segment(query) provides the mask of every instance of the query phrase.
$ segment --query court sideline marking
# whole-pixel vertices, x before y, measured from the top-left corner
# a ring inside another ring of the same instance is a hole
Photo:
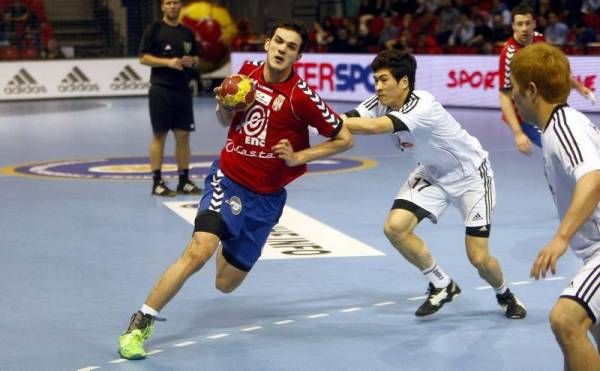
[[[308,315],[299,315],[298,318],[316,319],[328,317],[336,313],[316,313]],[[199,343],[195,340],[185,340],[171,345],[170,348],[178,348],[190,346]],[[238,332],[243,333],[253,332],[266,328],[262,326],[255,325],[253,326],[242,326]],[[349,313],[361,311],[365,308],[362,307],[347,307],[349,308],[338,309],[337,312],[342,313]],[[297,322],[297,320],[291,319],[286,319],[284,320],[279,320],[271,323],[272,325],[281,326],[291,324]],[[230,333],[219,333],[203,337],[204,339],[213,340],[230,336]],[[393,301],[385,301],[372,304],[373,307],[382,307],[396,304],[399,302]],[[511,285],[519,285],[530,284],[536,281],[527,280],[529,281],[516,281],[508,283]],[[80,368],[76,371],[89,371],[99,369],[101,366],[88,366],[86,367]],[[126,359],[120,358],[108,361],[109,364],[118,364],[130,361]],[[549,281],[564,280],[566,277],[559,276],[542,279],[542,281]],[[166,351],[163,349],[158,349],[158,348],[147,352],[147,356],[149,356]],[[411,301],[422,299],[424,299],[428,296],[418,296],[405,299]],[[491,286],[482,286],[478,287],[475,287],[474,290],[480,290],[491,289]]]

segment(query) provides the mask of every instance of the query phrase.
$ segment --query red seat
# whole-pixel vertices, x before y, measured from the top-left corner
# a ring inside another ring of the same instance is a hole
[[[18,60],[20,57],[19,53],[17,48],[13,46],[9,46],[9,47],[0,48],[0,60]]]
[[[25,48],[21,53],[21,58],[24,59],[38,59],[39,57],[39,55],[38,50],[32,47],[27,47],[29,48]]]

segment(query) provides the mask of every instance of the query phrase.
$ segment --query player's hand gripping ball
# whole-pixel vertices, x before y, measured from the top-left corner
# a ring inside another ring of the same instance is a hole
[[[224,79],[219,88],[218,93],[222,99],[222,103],[227,109],[237,111],[243,111],[249,108],[254,103],[255,97],[255,85],[253,80],[246,75],[236,74],[237,75],[232,75]]]

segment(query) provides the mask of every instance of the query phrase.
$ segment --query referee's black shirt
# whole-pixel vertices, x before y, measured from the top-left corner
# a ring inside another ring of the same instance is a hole
[[[161,58],[180,58],[185,55],[194,56],[198,56],[198,49],[193,32],[181,24],[179,24],[175,27],[170,26],[162,20],[149,24],[143,35],[139,50],[139,55],[148,54]],[[152,67],[150,82],[157,85],[173,88],[187,89],[190,79],[190,73],[189,69],[185,68],[181,71],[167,67]]]

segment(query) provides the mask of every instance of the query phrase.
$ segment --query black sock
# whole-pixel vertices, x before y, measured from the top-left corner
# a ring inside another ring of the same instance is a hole
[[[162,178],[161,174],[161,170],[159,169],[157,170],[153,170],[152,173],[153,178],[153,182],[155,185],[159,183],[160,182]]]
[[[189,179],[189,169],[183,169],[179,170],[179,184],[185,184]]]

